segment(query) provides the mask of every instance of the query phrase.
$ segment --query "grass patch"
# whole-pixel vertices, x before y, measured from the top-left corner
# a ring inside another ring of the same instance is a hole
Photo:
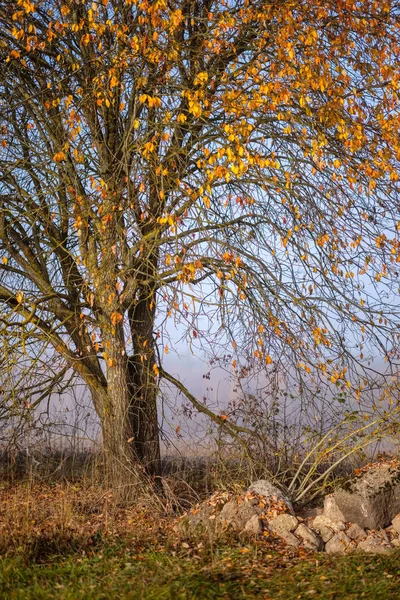
[[[373,600],[397,599],[400,595],[400,552],[382,556],[358,555],[331,557],[319,554],[306,556],[272,551],[262,542],[252,545],[231,547],[226,545],[182,550],[160,549],[153,551],[150,547],[142,553],[131,553],[128,548],[108,546],[89,555],[54,556],[45,563],[28,563],[23,556],[7,557],[0,561],[0,589],[4,591],[2,597],[8,600],[104,600],[112,598],[154,600],[236,599],[283,598],[287,600],[315,597],[319,599],[367,598]]]

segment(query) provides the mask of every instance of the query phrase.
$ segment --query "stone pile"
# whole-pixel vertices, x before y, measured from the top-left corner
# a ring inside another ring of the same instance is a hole
[[[400,547],[400,464],[393,462],[373,465],[361,470],[345,485],[324,498],[324,506],[295,516],[290,499],[270,481],[262,480],[253,483],[245,494],[236,497],[227,493],[217,493],[181,518],[178,524],[179,531],[183,533],[202,531],[218,533],[230,529],[246,535],[268,535],[282,540],[289,546],[334,554],[358,550],[366,552],[385,553]]]

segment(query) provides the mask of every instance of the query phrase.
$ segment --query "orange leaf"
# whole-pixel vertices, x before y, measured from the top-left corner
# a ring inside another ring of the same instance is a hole
[[[65,160],[66,158],[65,152],[61,151],[57,153],[53,156],[53,161],[56,162],[61,162]]]
[[[118,312],[113,312],[111,315],[111,321],[114,326],[122,320],[123,318],[122,314]]]

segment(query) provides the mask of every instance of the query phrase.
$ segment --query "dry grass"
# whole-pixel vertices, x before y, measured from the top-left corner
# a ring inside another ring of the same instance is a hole
[[[133,507],[120,507],[114,501],[112,492],[97,484],[83,483],[65,483],[46,484],[29,481],[16,484],[4,483],[0,489],[0,554],[20,554],[29,555],[34,560],[44,559],[50,554],[90,550],[98,543],[112,540],[114,544],[119,538],[137,544],[145,545],[164,535],[163,531],[168,529],[166,517],[158,508],[151,507],[147,498]]]

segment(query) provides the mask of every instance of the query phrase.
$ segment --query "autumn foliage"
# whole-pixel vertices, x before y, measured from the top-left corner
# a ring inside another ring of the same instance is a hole
[[[156,0],[36,0],[1,1],[0,7],[0,170],[0,290],[2,335],[9,337],[14,352],[22,352],[21,338],[31,351],[48,347],[60,357],[60,368],[74,368],[90,390],[103,427],[104,443],[117,486],[127,483],[122,466],[138,471],[140,462],[150,474],[158,474],[159,444],[156,397],[160,380],[166,380],[217,423],[240,435],[241,427],[205,408],[176,376],[163,369],[163,353],[173,350],[176,339],[170,334],[178,324],[195,351],[223,346],[235,371],[250,359],[278,372],[284,363],[298,369],[301,378],[322,380],[360,396],[372,349],[390,363],[396,358],[400,248],[399,181],[400,7],[389,0]]]

